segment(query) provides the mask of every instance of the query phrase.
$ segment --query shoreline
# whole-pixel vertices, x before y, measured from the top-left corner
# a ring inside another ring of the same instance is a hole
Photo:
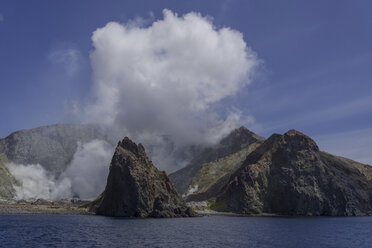
[[[282,215],[267,213],[257,214],[249,214],[251,215],[235,213],[231,212],[220,212],[208,210],[209,211],[196,210],[197,213],[203,216],[221,216],[240,217],[291,217]],[[300,217],[302,216],[298,216],[296,217]]]
[[[95,215],[94,213],[90,212],[85,208],[72,206],[59,206],[41,205],[33,204],[35,205],[27,204],[5,203],[0,203],[0,215]]]
[[[4,202],[0,202],[0,215],[97,215],[94,213],[88,211],[88,208],[82,206],[64,205],[54,206],[43,204],[24,204]],[[209,210],[193,210],[199,215],[198,217],[222,216],[231,217],[285,217],[289,218],[294,217],[371,217],[372,215],[341,216],[323,216],[287,215],[282,215],[276,214],[266,213],[251,215],[240,214],[231,212],[220,212]]]

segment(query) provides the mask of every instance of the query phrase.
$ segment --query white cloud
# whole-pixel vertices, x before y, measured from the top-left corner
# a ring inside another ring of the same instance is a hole
[[[246,44],[241,33],[229,28],[216,29],[209,18],[193,12],[180,16],[168,10],[164,10],[164,19],[156,21],[150,26],[144,27],[135,26],[131,22],[124,24],[112,22],[94,32],[92,37],[94,49],[91,53],[91,59],[94,75],[94,92],[96,101],[86,109],[87,120],[91,122],[100,123],[112,129],[120,130],[122,134],[129,135],[138,141],[142,141],[142,137],[157,134],[170,134],[176,143],[212,143],[237,126],[240,121],[239,111],[235,111],[229,116],[222,118],[216,112],[212,110],[212,106],[227,97],[233,96],[246,85],[250,83],[252,75],[259,62],[256,55]]]
[[[80,66],[80,62],[81,56],[80,52],[76,49],[72,48],[68,48],[66,49],[62,49],[54,50],[48,54],[48,60],[55,65],[61,67],[68,76],[73,76],[79,70]]]

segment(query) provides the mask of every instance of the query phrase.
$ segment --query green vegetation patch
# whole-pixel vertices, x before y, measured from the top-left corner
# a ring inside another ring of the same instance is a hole
[[[197,191],[192,193],[197,194],[202,193],[207,191],[214,185],[222,178],[227,175],[231,174],[239,168],[247,156],[249,154],[257,148],[261,143],[257,142],[252,144],[246,148],[228,156],[221,158],[209,163],[203,164],[201,168],[197,174],[192,180],[188,189],[193,188],[197,185]]]

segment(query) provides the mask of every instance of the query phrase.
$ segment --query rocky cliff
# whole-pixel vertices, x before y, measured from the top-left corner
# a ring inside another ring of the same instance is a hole
[[[4,165],[9,162],[5,154],[1,153],[0,154],[0,200],[8,200],[13,198],[15,194],[14,184],[15,185],[19,184],[18,183],[15,179],[10,173],[9,171]]]
[[[339,216],[372,215],[372,184],[370,176],[372,171],[370,166],[361,164],[320,151],[315,142],[307,136],[293,129],[283,135],[274,134],[253,152],[249,154],[243,164],[229,179],[223,191],[212,206],[215,210],[228,211],[245,214],[255,214],[270,213],[286,215],[318,215]]]
[[[190,184],[192,180],[198,173],[204,164],[209,163],[228,156],[241,151],[249,149],[250,146],[255,143],[262,143],[264,139],[250,131],[243,126],[231,132],[229,135],[224,138],[217,144],[211,147],[206,147],[198,152],[187,166],[175,172],[170,174],[169,177],[178,190],[178,192],[182,194],[187,193],[188,189],[190,189]]]
[[[140,144],[138,146],[126,137],[120,142],[119,142],[111,162],[109,174],[105,191],[92,203],[91,210],[100,215],[128,217],[181,217],[194,216],[195,214],[185,203],[179,195],[171,182],[165,172],[158,171],[146,155],[144,147]]]

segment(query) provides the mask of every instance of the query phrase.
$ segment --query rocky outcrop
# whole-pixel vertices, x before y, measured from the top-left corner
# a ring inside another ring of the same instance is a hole
[[[10,161],[20,164],[41,164],[46,170],[52,174],[57,175],[66,169],[77,149],[78,142],[86,143],[95,139],[107,140],[106,136],[102,134],[98,128],[88,125],[62,124],[55,124],[57,125],[44,126],[28,130],[23,130],[12,133],[7,137],[0,140],[0,153],[5,154]]]
[[[95,211],[99,215],[127,217],[183,217],[194,216],[195,214],[184,202],[171,182],[165,172],[158,170],[147,157],[144,147],[140,144],[138,146],[126,137],[120,142],[119,142],[111,162],[109,174],[105,191],[95,200],[91,206],[91,211]]]
[[[264,141],[264,138],[261,137],[248,130],[248,129],[243,126],[234,130],[229,135],[222,139],[219,143],[215,145],[210,147],[206,147],[196,154],[189,164],[185,167],[175,172],[170,174],[169,177],[178,190],[182,194],[187,193],[187,191],[193,178],[196,176],[204,164],[209,163],[228,156],[247,148],[251,145],[258,142],[259,143]]]
[[[307,136],[295,130],[291,130],[283,135],[274,134],[252,153],[248,155],[242,166],[230,177],[223,191],[212,206],[215,210],[228,211],[245,214],[256,214],[269,213],[285,215],[316,215],[339,216],[372,215],[372,183],[369,176],[372,170],[370,166],[364,165],[320,151],[315,142]]]

